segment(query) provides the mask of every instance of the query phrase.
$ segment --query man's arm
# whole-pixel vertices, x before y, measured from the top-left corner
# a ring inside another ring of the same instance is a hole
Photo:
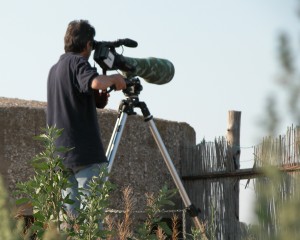
[[[120,74],[115,74],[113,75],[99,75],[92,80],[91,84],[91,88],[97,90],[105,90],[113,85],[115,86],[115,90],[121,90],[126,88],[126,83],[123,76]]]

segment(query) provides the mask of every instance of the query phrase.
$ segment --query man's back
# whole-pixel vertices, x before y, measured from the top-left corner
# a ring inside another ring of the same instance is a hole
[[[95,102],[93,92],[90,86],[92,81],[98,74],[95,68],[91,67],[86,58],[74,53],[66,53],[61,56],[59,60],[51,69],[48,76],[47,97],[48,104],[47,109],[47,125],[65,129],[62,135],[57,141],[58,146],[70,147],[75,148],[62,156],[66,158],[65,165],[69,168],[73,168],[94,163],[105,162],[106,158],[104,152],[100,137]]]

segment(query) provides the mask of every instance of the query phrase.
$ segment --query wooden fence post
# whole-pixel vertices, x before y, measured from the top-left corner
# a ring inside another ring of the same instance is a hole
[[[227,135],[226,140],[227,138],[228,148],[228,170],[235,170],[240,168],[240,134],[241,116],[241,112],[239,111],[229,111],[228,114],[228,120]]]
[[[227,159],[227,171],[237,171],[240,167],[240,137],[241,115],[241,111],[228,111],[228,115],[227,138],[226,136],[228,146]],[[239,221],[239,180],[238,178],[233,182],[229,182],[228,189],[232,196],[231,200],[233,204],[232,205],[233,209],[231,209],[232,213],[231,217],[235,217],[235,220],[232,221],[237,221],[234,227],[231,229],[232,233],[237,234],[233,239],[239,239],[239,225],[237,224]]]

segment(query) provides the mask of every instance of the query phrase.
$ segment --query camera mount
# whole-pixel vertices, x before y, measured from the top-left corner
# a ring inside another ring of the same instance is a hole
[[[142,87],[138,78],[135,78],[130,80],[126,80],[127,88],[123,92],[127,99],[122,100],[119,106],[118,116],[110,141],[106,152],[106,156],[109,162],[108,167],[108,173],[110,173],[115,159],[116,154],[127,119],[128,116],[136,114],[134,110],[136,108],[140,108],[142,113],[144,117],[144,121],[148,123],[152,134],[155,140],[162,155],[175,184],[179,192],[187,211],[192,218],[195,226],[201,231],[202,235],[205,235],[203,227],[198,219],[198,215],[200,210],[195,207],[191,202],[189,198],[178,174],[173,164],[169,154],[158,131],[151,114],[145,102],[141,102],[139,99],[139,95]]]

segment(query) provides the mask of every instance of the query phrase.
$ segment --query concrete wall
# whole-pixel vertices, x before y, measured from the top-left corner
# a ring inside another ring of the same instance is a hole
[[[120,192],[122,188],[129,185],[133,188],[137,203],[136,207],[137,209],[144,204],[146,192],[156,192],[167,182],[170,188],[175,188],[174,183],[149,129],[148,124],[143,121],[143,117],[139,116],[129,116],[125,128],[120,144],[112,171],[110,180],[117,185],[118,189],[113,195],[114,207],[118,209],[121,204]],[[32,169],[30,165],[30,159],[41,151],[40,143],[34,140],[33,137],[41,133],[41,128],[46,126],[45,120],[46,106],[46,102],[29,101],[14,99],[0,98],[0,173],[4,178],[7,188],[10,193],[14,191],[16,182],[25,180],[32,175]],[[158,119],[154,120],[174,164],[180,175],[181,167],[181,162],[187,148],[195,145],[195,132],[188,124],[169,121]],[[98,113],[101,132],[105,149],[107,146],[117,118],[117,112],[112,110],[99,110]],[[181,200],[178,193],[178,197],[175,201],[179,207]]]

